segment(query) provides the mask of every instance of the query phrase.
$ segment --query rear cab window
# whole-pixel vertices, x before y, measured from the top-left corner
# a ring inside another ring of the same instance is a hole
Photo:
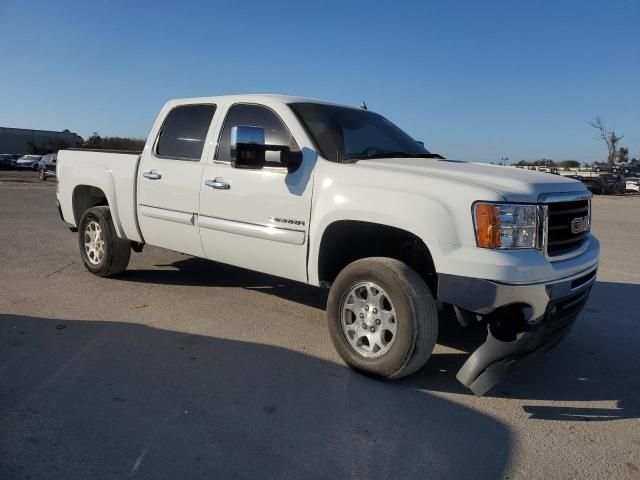
[[[209,128],[217,106],[210,104],[178,105],[168,113],[158,134],[154,151],[156,157],[179,160],[194,161],[200,161]]]

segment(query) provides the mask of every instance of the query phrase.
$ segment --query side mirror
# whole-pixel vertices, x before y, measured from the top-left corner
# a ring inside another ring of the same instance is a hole
[[[247,126],[234,126],[231,130],[231,165],[235,168],[248,168],[259,169],[264,167],[265,161],[265,133],[263,128]]]
[[[260,127],[244,126],[234,126],[231,130],[231,164],[232,168],[261,169],[267,165],[265,154],[268,151],[276,151],[280,152],[280,162],[282,166],[286,166],[289,172],[295,171],[299,166],[302,160],[302,156],[301,152],[292,152],[288,146],[274,145],[265,145],[265,134],[264,129]]]

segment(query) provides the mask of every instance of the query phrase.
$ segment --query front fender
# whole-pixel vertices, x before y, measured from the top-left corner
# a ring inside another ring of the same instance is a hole
[[[476,243],[473,227],[472,206],[476,200],[503,201],[505,197],[489,188],[435,176],[418,175],[411,171],[406,172],[367,167],[367,163],[339,164],[319,158],[316,168],[309,236],[309,259],[308,270],[310,283],[318,285],[318,265],[320,248],[325,229],[334,222],[344,220],[364,221],[394,227],[410,232],[422,240],[430,251],[437,272],[447,270],[446,255],[461,247],[475,247]]]
[[[397,228],[410,232],[419,237],[430,250],[437,271],[442,252],[441,245],[455,245],[461,242],[460,226],[453,211],[446,204],[435,199],[412,193],[397,191],[386,191],[383,196],[379,189],[366,186],[353,186],[347,189],[337,188],[320,189],[315,195],[310,225],[309,276],[310,283],[319,285],[318,269],[319,255],[322,240],[325,230],[334,222],[349,220],[374,223]]]

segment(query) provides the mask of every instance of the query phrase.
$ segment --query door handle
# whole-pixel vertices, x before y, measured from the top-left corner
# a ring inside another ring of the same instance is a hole
[[[158,173],[151,170],[149,171],[147,171],[143,172],[143,177],[152,180],[157,180],[162,178],[162,174]]]
[[[224,182],[222,178],[218,177],[214,179],[209,179],[205,181],[205,185],[212,188],[224,190],[228,190],[230,189],[230,185],[228,183]]]

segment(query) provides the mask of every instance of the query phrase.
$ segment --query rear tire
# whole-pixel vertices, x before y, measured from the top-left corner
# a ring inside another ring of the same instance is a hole
[[[372,257],[355,261],[342,270],[331,287],[327,304],[328,326],[336,350],[348,365],[362,372],[387,379],[397,379],[413,373],[423,367],[431,355],[437,339],[438,317],[434,299],[424,281],[416,272],[403,262],[385,257]]]
[[[80,252],[85,267],[92,273],[101,277],[110,277],[122,273],[126,268],[129,262],[131,250],[131,245],[129,241],[118,237],[113,223],[109,207],[101,206],[88,209],[82,216],[78,228],[78,236]]]

